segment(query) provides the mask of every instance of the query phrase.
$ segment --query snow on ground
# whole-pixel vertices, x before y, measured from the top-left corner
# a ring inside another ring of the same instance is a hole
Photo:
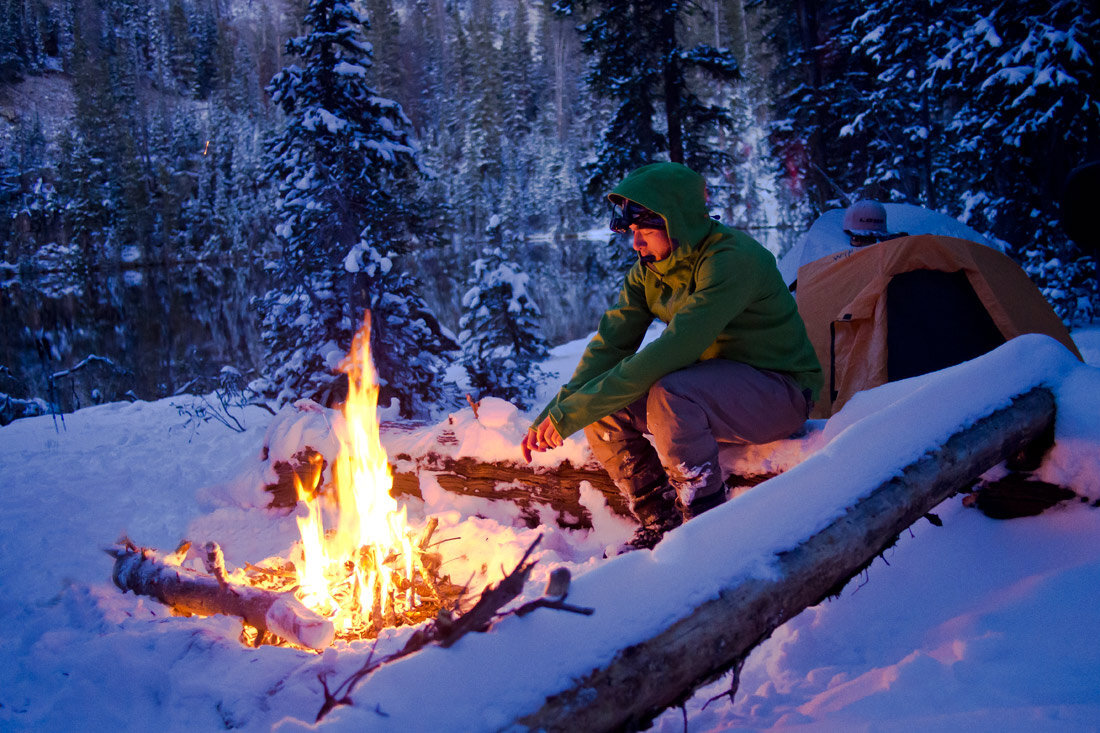
[[[110,582],[111,558],[100,551],[124,532],[140,544],[170,550],[182,539],[221,541],[231,565],[289,553],[297,533],[291,516],[258,506],[258,453],[273,420],[259,409],[245,413],[246,431],[237,435],[214,423],[185,425],[172,401],[103,405],[67,415],[62,426],[48,417],[22,420],[0,429],[0,462],[7,485],[0,504],[0,696],[0,728],[7,730],[189,730],[309,728],[323,699],[318,674],[337,684],[365,661],[370,644],[341,644],[321,655],[276,647],[244,648],[235,619],[171,617],[157,602],[121,593]],[[1057,391],[1059,408],[1058,441],[1041,472],[1046,479],[1066,479],[1091,500],[1100,496],[1100,369],[1075,365],[1045,339],[1029,336],[968,365],[869,392],[794,448],[777,445],[742,452],[737,461],[800,465],[673,532],[653,553],[636,552],[605,562],[603,549],[630,536],[630,524],[610,513],[595,490],[582,492],[596,530],[528,529],[512,505],[453,495],[422,479],[425,502],[408,502],[413,524],[439,516],[453,577],[495,583],[539,533],[544,534],[526,597],[537,597],[551,568],[563,564],[575,574],[569,601],[598,608],[592,618],[548,611],[503,620],[488,634],[467,637],[450,650],[432,649],[382,669],[354,692],[355,707],[339,708],[322,722],[327,729],[474,730],[503,727],[550,684],[570,678],[577,664],[596,663],[732,579],[765,572],[774,548],[827,521],[866,486],[911,460],[929,440],[951,431],[1018,388],[1045,382]],[[703,689],[687,705],[689,729],[1094,730],[1100,717],[1100,646],[1094,642],[1100,616],[1100,508],[1073,501],[1033,518],[995,521],[954,499],[937,508],[943,528],[920,522],[837,599],[807,610],[780,628],[747,658],[735,699],[724,697],[725,679]],[[491,402],[479,422],[465,409],[441,426],[383,436],[391,453],[449,429],[464,454],[504,458],[527,425],[509,405]],[[568,378],[583,343],[556,348],[547,367]],[[1089,363],[1100,363],[1100,329],[1074,334]],[[409,631],[386,633],[375,654],[399,649]],[[656,720],[658,731],[684,729],[678,709]],[[584,447],[576,442],[557,454],[581,459]],[[882,421],[883,409],[905,418]]]

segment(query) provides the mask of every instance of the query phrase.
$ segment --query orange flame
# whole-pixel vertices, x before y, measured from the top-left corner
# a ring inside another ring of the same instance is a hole
[[[338,630],[369,623],[375,627],[394,614],[399,603],[407,607],[413,603],[414,553],[405,511],[391,496],[392,475],[385,450],[381,444],[377,414],[378,388],[369,352],[370,320],[368,312],[343,368],[348,377],[348,397],[344,407],[346,432],[332,470],[338,510],[337,527],[325,537],[322,514],[316,500],[306,501],[306,492],[299,486],[299,497],[307,506],[299,511],[298,524],[302,537],[303,563],[297,568],[299,580],[298,597],[308,606],[333,619]],[[396,559],[403,560],[404,581],[391,568]],[[351,593],[337,593],[340,587],[349,588]]]

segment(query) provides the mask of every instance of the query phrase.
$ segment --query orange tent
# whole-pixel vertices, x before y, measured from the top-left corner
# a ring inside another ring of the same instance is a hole
[[[940,369],[978,356],[1023,333],[1043,333],[1054,337],[1080,358],[1068,330],[1024,272],[1010,258],[988,246],[948,236],[920,235],[901,237],[858,249],[850,248],[808,263],[798,268],[796,298],[808,332],[825,373],[825,387],[812,417],[829,417],[856,392],[888,382]]]

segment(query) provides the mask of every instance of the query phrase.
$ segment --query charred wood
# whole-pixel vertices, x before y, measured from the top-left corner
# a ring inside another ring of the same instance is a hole
[[[490,586],[485,589],[473,607],[457,617],[451,612],[442,611],[434,622],[414,633],[401,650],[394,654],[378,660],[369,657],[366,663],[334,689],[330,691],[326,678],[320,678],[324,690],[325,700],[316,717],[317,722],[338,705],[353,704],[349,696],[354,687],[380,666],[418,651],[431,643],[449,648],[467,633],[485,631],[500,614],[499,610],[519,596],[536,562],[528,559],[543,538],[540,534],[528,548],[514,569],[495,586]],[[591,614],[591,609],[578,609],[571,607],[565,610]],[[555,589],[560,588],[562,575],[558,574]],[[562,599],[568,588],[568,576],[566,576]],[[430,532],[421,540],[426,545]]]

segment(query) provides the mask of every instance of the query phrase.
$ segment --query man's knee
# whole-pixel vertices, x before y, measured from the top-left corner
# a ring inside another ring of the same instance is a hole
[[[684,433],[692,433],[707,429],[708,425],[706,410],[694,393],[695,386],[690,374],[681,371],[669,374],[654,383],[647,396],[647,417],[649,429],[661,444],[664,437]]]
[[[589,446],[593,454],[602,464],[606,464],[609,460],[619,449],[611,445],[616,438],[610,426],[598,421],[585,427],[583,431]],[[622,441],[621,434],[616,436]]]

